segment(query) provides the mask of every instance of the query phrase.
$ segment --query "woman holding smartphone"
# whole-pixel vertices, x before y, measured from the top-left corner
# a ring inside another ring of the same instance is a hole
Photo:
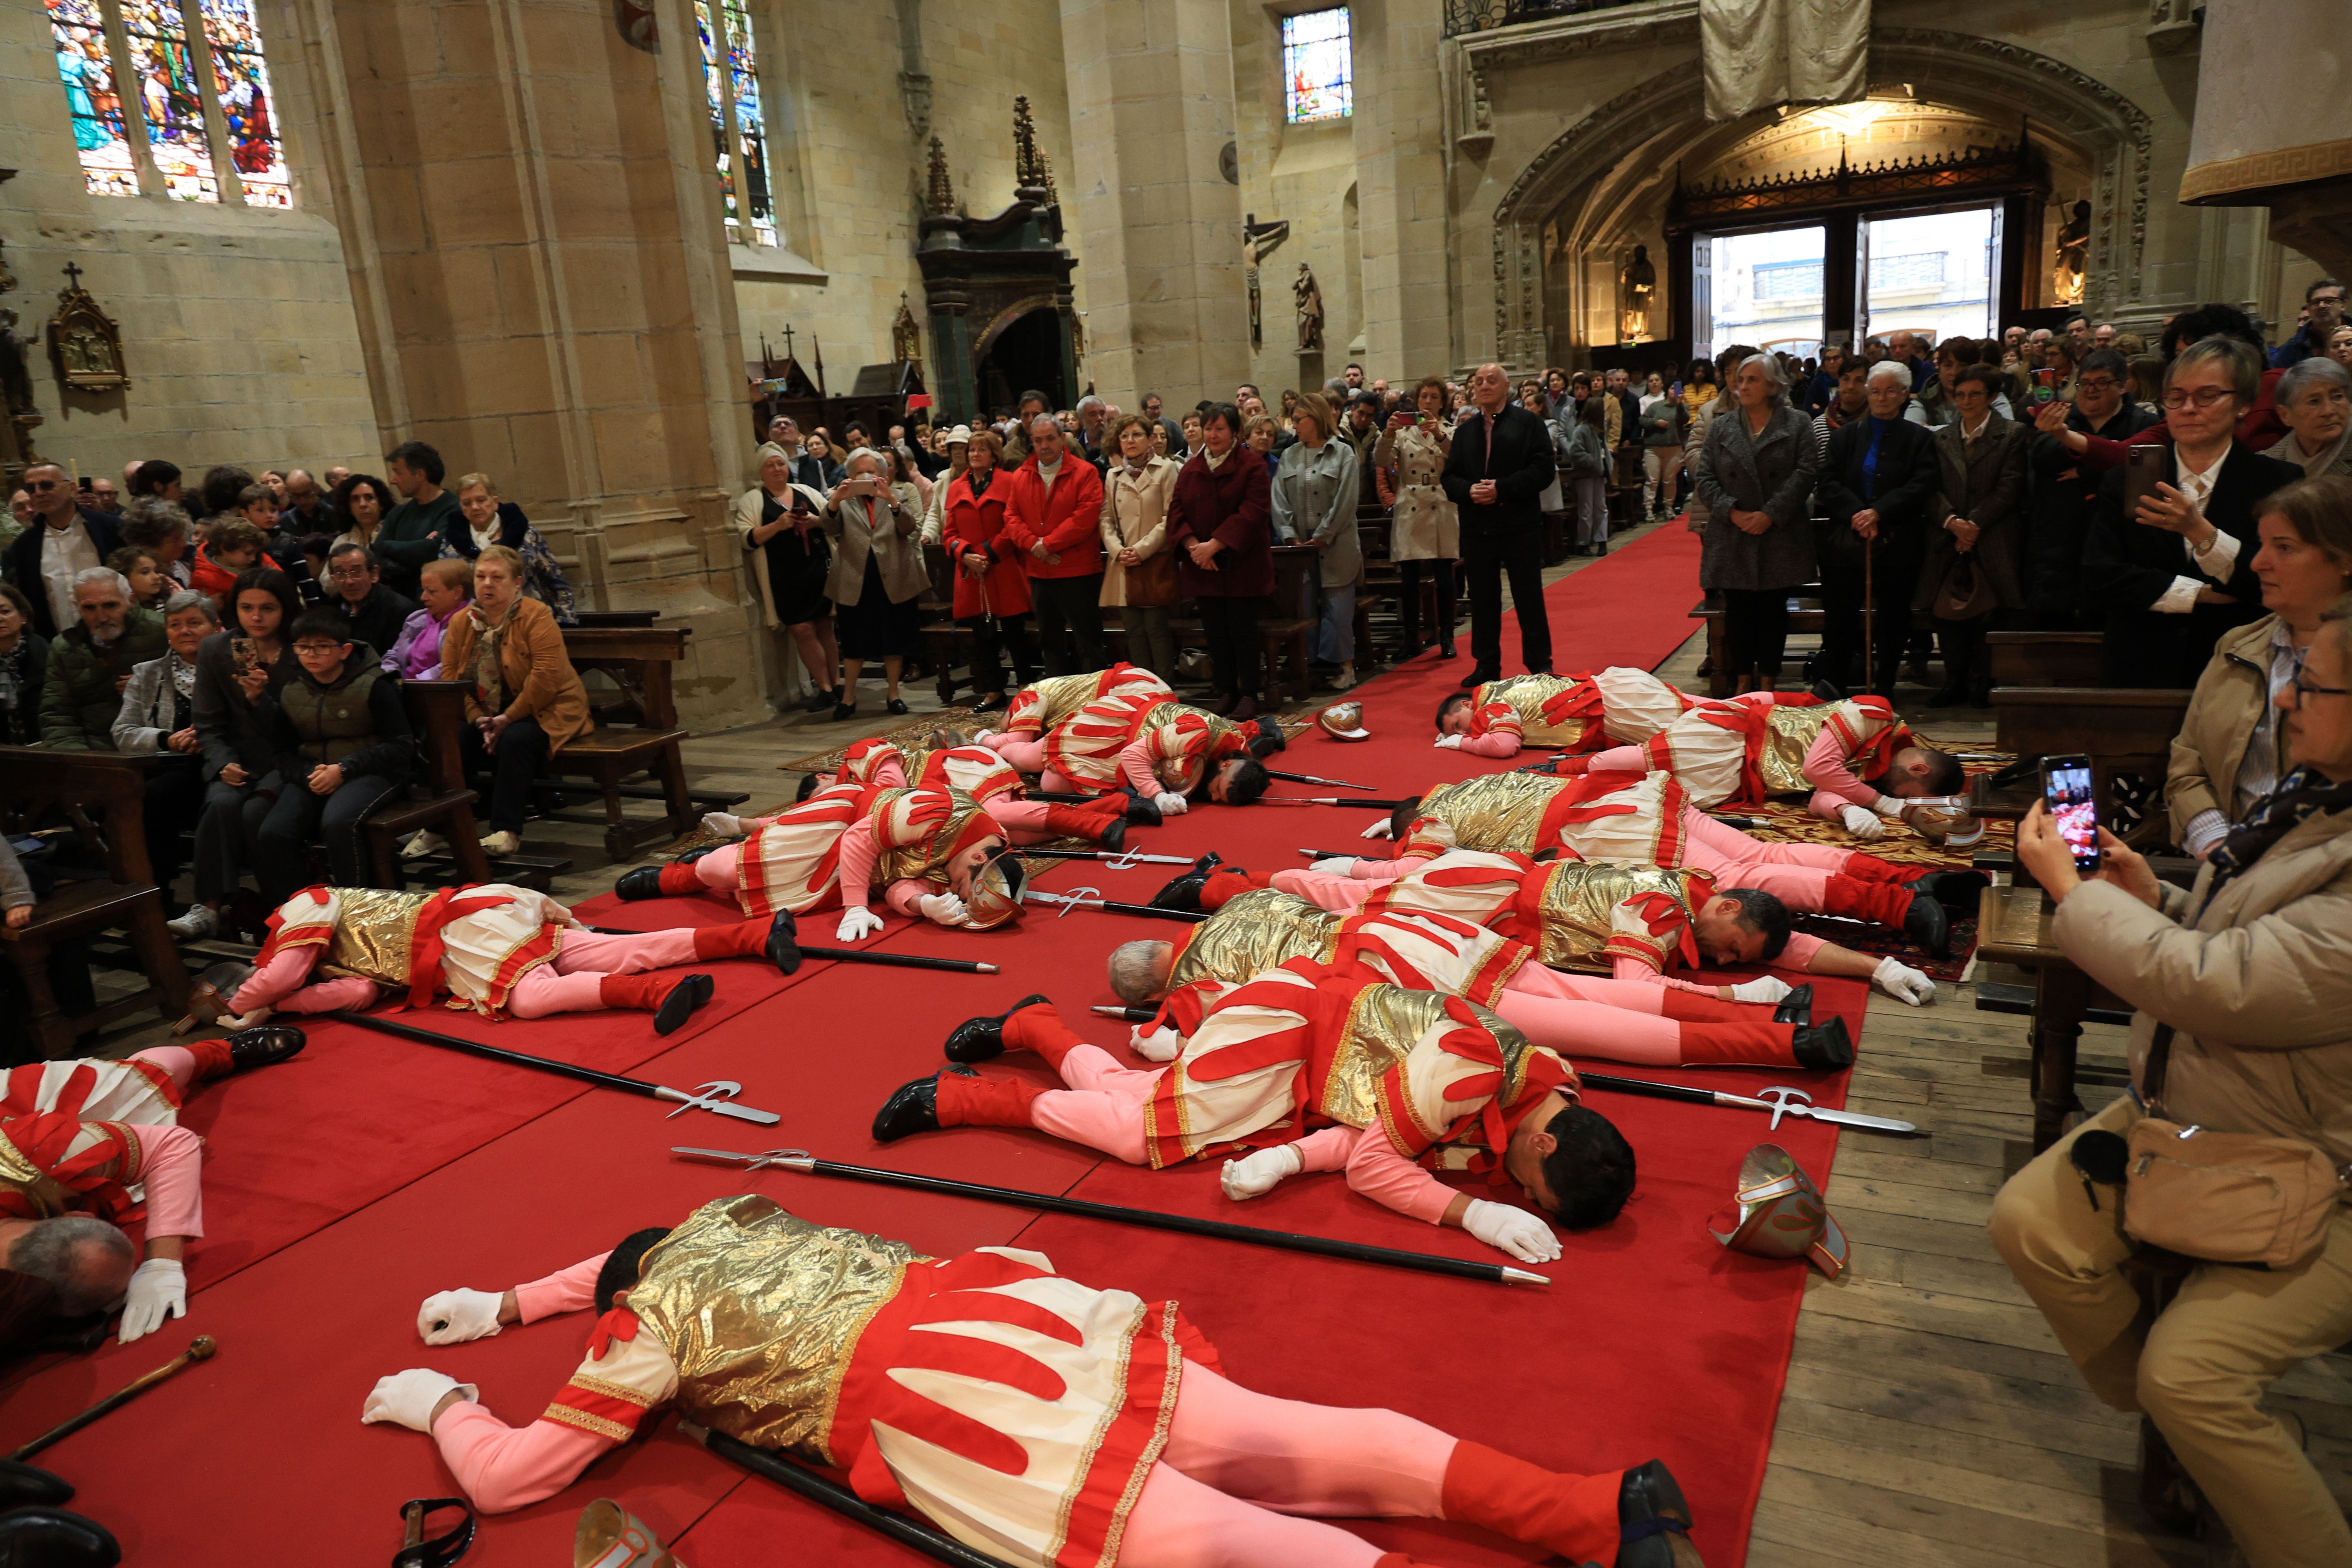
[[[1427,375],[1415,385],[1412,410],[1400,409],[1392,416],[1375,447],[1372,459],[1383,500],[1391,506],[1390,553],[1400,568],[1405,654],[1410,658],[1434,642],[1439,658],[1455,658],[1455,563],[1459,555],[1459,514],[1441,485],[1453,434],[1445,419],[1447,395],[1444,378]],[[1435,624],[1424,631],[1420,623],[1420,584],[1425,574],[1434,586]]]
[[[821,711],[840,702],[839,658],[834,637],[833,606],[824,595],[832,556],[825,533],[818,524],[818,505],[807,490],[793,484],[793,461],[780,447],[769,451],[760,465],[760,482],[735,501],[734,517],[761,602],[766,626],[772,630],[787,629],[814,689],[806,710]]]
[[[868,447],[851,451],[844,478],[827,495],[823,526],[837,544],[827,592],[839,612],[844,689],[833,712],[836,721],[850,718],[856,710],[856,688],[866,661],[881,659],[887,681],[887,712],[900,716],[909,711],[898,694],[904,659],[914,648],[919,635],[919,598],[929,584],[919,538],[920,517],[913,487],[891,485],[886,456]]]
[[[257,568],[239,574],[229,592],[229,628],[205,638],[196,648],[193,713],[207,787],[195,834],[194,902],[167,927],[183,941],[216,935],[251,855],[255,837],[278,795],[271,723],[277,692],[294,671],[294,660],[285,652],[285,633],[300,609],[291,579],[272,568]]]

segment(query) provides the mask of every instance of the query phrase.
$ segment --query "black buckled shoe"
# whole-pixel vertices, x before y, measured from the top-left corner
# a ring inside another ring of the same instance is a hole
[[[616,896],[625,901],[642,901],[665,896],[660,889],[661,866],[644,866],[635,868],[623,874],[614,886]]]
[[[1808,982],[1796,985],[1776,1007],[1771,1019],[1776,1024],[1791,1024],[1803,1027],[1811,1024],[1813,992],[1811,983]]]
[[[1990,879],[1984,872],[1963,868],[1927,872],[1903,885],[1914,891],[1930,896],[1947,909],[1972,912],[1978,908],[1981,890],[1990,885]]]
[[[1832,703],[1845,700],[1845,692],[1839,685],[1824,678],[1813,680],[1810,688],[1810,694],[1822,703]]]
[[[121,1561],[121,1551],[115,1538],[103,1526],[83,1516],[54,1506],[22,1507],[0,1516],[0,1564],[27,1568],[112,1568]]]
[[[1202,912],[1201,895],[1210,873],[1222,864],[1222,858],[1213,851],[1196,859],[1190,870],[1181,874],[1163,886],[1150,902],[1150,907],[1194,913]]]
[[[871,1127],[871,1137],[877,1142],[891,1142],[909,1135],[940,1130],[938,1113],[938,1075],[912,1079],[893,1092],[877,1111]]]
[[[1142,826],[1157,826],[1162,824],[1163,816],[1155,802],[1129,789],[1126,791],[1128,799],[1125,819],[1126,825]]]
[[[692,1015],[709,1003],[715,994],[715,982],[709,974],[692,973],[682,978],[667,994],[656,1014],[654,1022],[656,1036],[667,1037],[681,1027]]]
[[[1927,951],[1934,959],[1944,959],[1949,955],[1949,920],[1941,903],[1930,893],[1915,890],[1902,927],[1906,937]]]
[[[59,1477],[26,1463],[0,1458],[0,1510],[36,1506],[55,1507],[71,1500],[75,1488]]]
[[[1044,994],[1031,994],[1003,1014],[972,1017],[954,1027],[944,1043],[943,1053],[950,1061],[973,1064],[1001,1056],[1006,1047],[1002,1037],[1002,1028],[1012,1014],[1035,1005],[1050,1003]]]
[[[772,920],[765,948],[766,954],[781,973],[787,975],[793,974],[803,961],[796,938],[796,921],[790,910],[778,910]]]
[[[1096,846],[1107,851],[1117,852],[1123,847],[1128,824],[1124,817],[1109,819],[1102,830]]]
[[[1855,1050],[1843,1017],[1832,1016],[1823,1025],[1800,1025],[1794,1032],[1792,1046],[1798,1066],[1810,1068],[1837,1069],[1850,1067],[1855,1059]]]
[[[675,865],[690,865],[725,847],[718,844],[698,847],[684,852],[673,858],[669,863]]]
[[[226,1037],[233,1071],[270,1065],[290,1058],[303,1049],[307,1040],[303,1029],[289,1025],[264,1025],[235,1032]]]
[[[1687,1539],[1692,1515],[1679,1486],[1663,1461],[1654,1459],[1625,1472],[1618,1499],[1621,1541],[1613,1568],[1703,1568],[1702,1561]]]

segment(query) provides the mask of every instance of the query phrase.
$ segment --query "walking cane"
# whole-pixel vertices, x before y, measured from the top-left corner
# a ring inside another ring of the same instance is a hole
[[[1864,664],[1861,686],[1864,692],[1874,694],[1874,668],[1873,644],[1874,612],[1872,540],[1866,538],[1864,542],[1864,595],[1863,610],[1864,619]]]

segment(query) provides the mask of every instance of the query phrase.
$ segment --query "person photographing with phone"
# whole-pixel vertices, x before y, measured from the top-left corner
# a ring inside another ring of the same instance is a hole
[[[2133,1089],[2034,1160],[2001,1188],[1990,1218],[1991,1238],[2097,1396],[2111,1407],[2147,1415],[2254,1568],[2352,1563],[2352,1531],[2304,1448],[2299,1426],[2258,1407],[2264,1391],[2285,1371],[2352,1338],[2352,1215],[2336,1174],[2352,1163],[2352,595],[2324,611],[2302,668],[2274,699],[2292,767],[2213,852],[2190,889],[2160,883],[2144,858],[2100,829],[2098,869],[2086,877],[2042,805],[2020,824],[2016,856],[2055,907],[2053,935],[2073,963],[2133,1005]],[[2147,1327],[2123,1266],[2151,1237],[2196,1261],[2173,1300]],[[2082,1148],[2103,1135],[2131,1140],[2105,1166]],[[2231,1181],[2226,1167],[2311,1176],[2310,1180]],[[2155,1119],[2170,1130],[2156,1141],[2140,1123]]]

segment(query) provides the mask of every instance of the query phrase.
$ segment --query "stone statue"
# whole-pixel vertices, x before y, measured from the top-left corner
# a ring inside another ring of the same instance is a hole
[[[2085,199],[2075,202],[2069,219],[2061,227],[2056,237],[2056,258],[2053,277],[2053,303],[2063,307],[2080,304],[2084,296],[2092,205]]]
[[[1297,349],[1300,353],[1318,353],[1322,350],[1325,312],[1322,296],[1307,263],[1301,261],[1294,286],[1294,292],[1297,319]]]
[[[1629,344],[1648,340],[1651,304],[1656,285],[1656,268],[1647,257],[1646,245],[1635,245],[1633,259],[1621,270],[1619,280],[1619,302],[1622,341]]]
[[[1254,353],[1263,347],[1261,282],[1261,260],[1287,236],[1288,219],[1259,223],[1253,214],[1247,214],[1243,226],[1242,242],[1250,345]]]
[[[908,304],[907,294],[902,290],[900,306],[892,328],[892,359],[900,363],[920,360],[920,341],[919,326]]]

